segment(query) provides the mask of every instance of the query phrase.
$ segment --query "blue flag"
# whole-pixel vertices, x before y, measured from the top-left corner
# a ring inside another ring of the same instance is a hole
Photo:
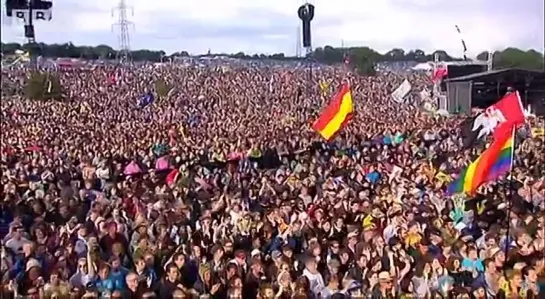
[[[154,97],[152,93],[150,92],[148,92],[145,94],[139,99],[138,104],[139,108],[143,108],[153,103],[154,99]]]

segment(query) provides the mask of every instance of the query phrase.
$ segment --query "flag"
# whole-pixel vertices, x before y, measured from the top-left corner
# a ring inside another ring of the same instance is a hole
[[[173,186],[171,185],[175,184],[178,179],[179,175],[179,171],[176,169],[174,169],[166,176],[165,181],[168,186]]]
[[[493,181],[510,170],[513,160],[514,141],[513,134],[511,134],[499,139],[494,140],[490,147],[483,152],[480,156],[466,168],[454,182],[450,184],[447,190],[448,194],[460,193],[463,192],[471,195],[484,183],[488,181]]]
[[[350,63],[350,57],[346,54],[348,53],[345,53],[343,59],[343,63],[344,61],[345,65],[349,65]]]
[[[443,66],[438,66],[434,71],[432,77],[432,81],[435,82],[442,80],[443,78],[448,76],[448,72],[447,67],[442,65]]]
[[[393,91],[391,95],[393,100],[398,103],[402,103],[405,101],[405,97],[408,95],[412,88],[412,87],[408,80],[406,78],[400,85],[400,86]]]
[[[513,92],[508,94],[507,94],[499,101],[492,105],[476,116],[465,120],[462,124],[462,132],[464,147],[469,148],[478,140],[483,138],[492,133],[495,139],[500,139],[506,135],[511,135],[511,129],[525,123],[525,115],[518,92]]]
[[[320,88],[322,96],[326,96],[328,88],[329,88],[329,84],[325,81],[322,81],[322,79],[319,83]]]
[[[340,91],[335,95],[331,102],[322,113],[318,119],[314,122],[313,127],[324,139],[331,140],[337,132],[341,130],[351,118],[353,111],[353,103],[350,88],[347,84],[343,84]]]
[[[274,75],[271,75],[271,77],[269,81],[269,91],[271,94],[274,90]]]
[[[362,224],[362,225],[364,228],[368,228],[373,226],[374,224],[373,222],[374,218],[370,215],[372,214],[369,214],[363,219]]]
[[[21,56],[21,61],[25,62],[29,62],[30,60],[30,54],[27,50],[27,52],[24,52]]]
[[[466,149],[473,147],[478,141],[482,139],[482,137],[480,134],[480,130],[473,130],[474,125],[476,117],[478,116],[473,116],[467,118],[460,124],[461,132],[460,134],[462,138],[463,148]]]
[[[117,82],[117,75],[115,74],[110,74],[110,76],[108,78],[108,83],[111,84],[116,84]]]
[[[139,108],[143,108],[153,103],[154,101],[154,97],[152,93],[150,92],[148,92],[145,94],[139,99],[138,104]]]
[[[139,165],[135,161],[131,161],[125,168],[124,173],[126,175],[134,175],[142,173],[142,171]]]
[[[165,156],[158,158],[155,164],[155,170],[159,171],[163,171],[168,170],[171,168],[167,157]]]

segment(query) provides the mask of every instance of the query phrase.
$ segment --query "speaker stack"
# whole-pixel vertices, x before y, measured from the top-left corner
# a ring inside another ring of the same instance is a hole
[[[312,52],[311,27],[311,21],[313,20],[314,16],[315,9],[314,5],[307,2],[299,7],[297,12],[298,16],[302,23],[302,44],[306,51],[307,64],[308,68],[308,80],[307,85],[308,97],[311,98],[313,94],[312,69],[312,61],[311,56]]]

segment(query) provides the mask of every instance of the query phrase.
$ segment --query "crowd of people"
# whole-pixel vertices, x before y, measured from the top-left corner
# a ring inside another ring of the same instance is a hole
[[[304,69],[240,67],[219,69],[173,65],[154,67],[100,67],[90,70],[56,70],[66,93],[66,100],[32,101],[20,94],[28,69],[1,70],[3,84],[16,87],[16,95],[3,95],[1,103],[1,165],[0,214],[2,298],[307,298],[537,298],[545,292],[545,142],[528,133],[518,137],[512,177],[483,185],[476,197],[446,196],[446,186],[484,147],[463,149],[459,126],[464,116],[435,116],[414,105],[394,103],[388,95],[406,78],[417,92],[432,84],[425,74],[380,73],[372,77],[361,77],[341,68],[314,69],[312,81]],[[353,118],[332,142],[324,142],[310,125],[343,81],[350,81],[355,108]],[[153,93],[156,80],[165,80],[173,89],[165,96],[156,96],[152,104],[141,108],[136,103],[143,93]],[[544,126],[543,118],[529,118],[528,127]],[[326,91],[318,88],[318,82],[328,82]]]

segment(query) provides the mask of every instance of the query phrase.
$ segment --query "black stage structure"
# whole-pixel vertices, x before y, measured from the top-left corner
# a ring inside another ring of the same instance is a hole
[[[524,107],[531,106],[533,112],[537,115],[545,115],[545,71],[540,71],[511,68],[484,72],[459,77],[446,80],[447,96],[446,110],[450,113],[469,113],[472,108],[485,108],[498,101],[507,91],[509,87],[519,92]]]
[[[487,63],[480,61],[455,61],[449,62],[442,63],[447,70],[447,75],[443,79],[440,85],[441,92],[446,92],[446,82],[448,79],[452,79],[470,75],[487,71]]]

